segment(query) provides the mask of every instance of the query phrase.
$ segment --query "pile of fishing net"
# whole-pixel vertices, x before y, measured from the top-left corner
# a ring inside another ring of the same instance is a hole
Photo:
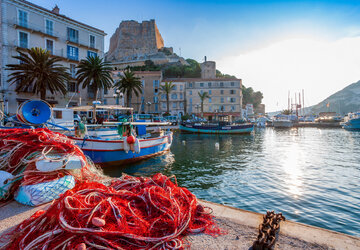
[[[16,200],[27,205],[37,205],[48,202],[59,197],[60,194],[74,187],[76,182],[81,182],[86,180],[99,181],[105,178],[101,173],[74,143],[73,141],[64,135],[49,130],[45,128],[30,129],[17,128],[13,129],[0,129],[0,201],[9,199],[14,195]]]
[[[95,182],[83,182],[59,197],[46,211],[41,210],[2,237],[8,240],[5,248],[12,249],[140,249],[182,249],[188,245],[183,242],[182,237],[192,233],[198,233],[203,232],[215,236],[222,234],[221,230],[216,226],[211,215],[202,205],[198,204],[196,196],[185,188],[180,187],[168,177],[161,174],[157,174],[150,178],[124,176],[115,180],[108,186]]]

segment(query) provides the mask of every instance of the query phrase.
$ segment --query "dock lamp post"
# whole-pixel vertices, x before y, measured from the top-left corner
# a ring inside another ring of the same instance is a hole
[[[200,106],[198,103],[195,105],[197,115],[198,115]]]
[[[149,115],[151,106],[152,103],[150,102],[148,102],[146,103],[148,107],[148,111],[147,111]]]

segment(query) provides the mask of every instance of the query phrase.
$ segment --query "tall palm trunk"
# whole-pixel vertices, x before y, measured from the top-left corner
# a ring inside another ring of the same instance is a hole
[[[46,88],[42,88],[44,89],[41,89],[40,94],[40,99],[45,101],[46,99]]]
[[[167,112],[169,115],[169,95],[167,92],[166,96],[167,106]]]
[[[203,119],[203,99],[201,102],[201,116]]]
[[[94,104],[93,105],[93,123],[95,124],[97,120],[96,115],[96,104]],[[96,89],[95,92],[95,103],[97,102],[98,89]]]
[[[131,92],[129,93],[128,91],[127,96],[127,106],[130,107],[131,107],[131,99],[132,95],[131,97]]]

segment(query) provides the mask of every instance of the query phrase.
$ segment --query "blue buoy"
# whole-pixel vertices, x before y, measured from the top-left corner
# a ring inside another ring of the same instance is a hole
[[[23,103],[19,109],[18,114],[24,122],[36,125],[42,124],[46,122],[50,119],[51,115],[51,109],[49,105],[45,102],[40,100],[31,100],[33,101],[28,101]]]

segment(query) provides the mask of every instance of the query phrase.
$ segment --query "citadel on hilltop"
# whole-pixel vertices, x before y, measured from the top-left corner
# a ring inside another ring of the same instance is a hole
[[[140,23],[134,20],[122,21],[110,40],[109,50],[106,54],[106,60],[110,62],[117,69],[122,69],[128,66],[141,66],[145,65],[145,60],[152,60],[156,65],[160,65],[168,63],[176,63],[187,64],[185,60],[173,53],[173,47],[164,47],[164,41],[157,27],[155,20],[151,19],[150,21],[143,21]]]

